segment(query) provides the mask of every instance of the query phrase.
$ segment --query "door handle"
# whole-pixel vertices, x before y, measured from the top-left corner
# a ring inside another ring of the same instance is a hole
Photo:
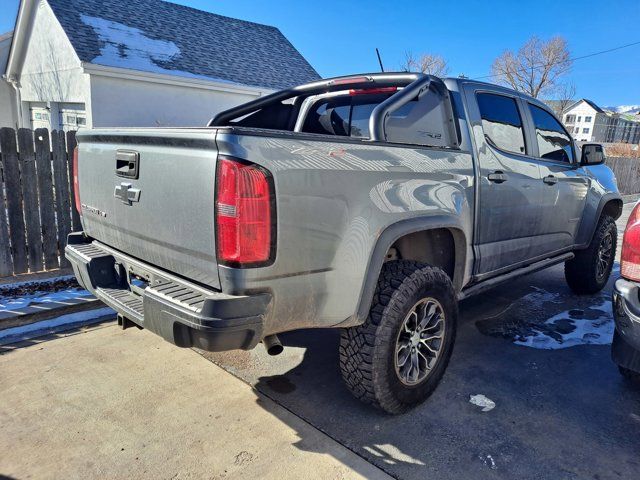
[[[555,176],[551,175],[549,175],[543,178],[543,180],[544,184],[553,185],[557,183],[558,181],[558,180]]]
[[[138,179],[139,173],[139,153],[135,151],[123,150],[117,150],[116,155],[116,167],[115,172],[117,176],[127,178]]]
[[[507,181],[507,176],[501,171],[498,171],[488,174],[487,179],[491,182],[498,183],[502,183],[506,181]]]

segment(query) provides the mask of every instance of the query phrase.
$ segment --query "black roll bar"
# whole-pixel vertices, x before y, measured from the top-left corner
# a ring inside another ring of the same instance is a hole
[[[297,96],[298,102],[309,96],[349,89],[365,89],[391,87],[404,87],[374,108],[369,120],[370,141],[386,141],[385,122],[386,118],[399,108],[419,96],[433,86],[441,93],[446,100],[446,106],[449,119],[449,128],[453,128],[453,134],[451,138],[457,138],[457,133],[453,127],[454,116],[447,88],[441,78],[421,73],[401,72],[399,73],[377,73],[336,77],[322,80],[282,90],[254,100],[222,112],[209,121],[207,127],[224,126],[234,119],[247,115],[276,102],[281,102]]]
[[[395,86],[406,87],[426,76],[420,73],[374,73],[370,74],[354,75],[330,78],[282,90],[254,100],[222,112],[217,115],[206,126],[222,126],[234,119],[251,113],[270,104],[284,101],[293,97],[308,96],[348,89],[356,89],[379,88]]]

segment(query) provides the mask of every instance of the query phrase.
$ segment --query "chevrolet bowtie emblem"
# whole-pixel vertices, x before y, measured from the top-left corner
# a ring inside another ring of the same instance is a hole
[[[119,199],[125,204],[130,205],[134,202],[139,202],[141,190],[137,188],[132,188],[132,185],[129,183],[124,183],[124,182],[117,186],[115,188],[114,196]]]

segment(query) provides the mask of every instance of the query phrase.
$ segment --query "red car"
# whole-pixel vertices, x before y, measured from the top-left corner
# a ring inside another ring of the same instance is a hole
[[[620,371],[625,377],[640,380],[640,201],[634,208],[629,218],[624,234],[621,258],[621,277],[615,283],[613,294],[614,317],[616,326],[612,346],[612,358],[619,367]]]

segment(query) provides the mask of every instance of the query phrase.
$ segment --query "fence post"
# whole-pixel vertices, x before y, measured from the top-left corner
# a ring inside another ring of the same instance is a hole
[[[20,172],[16,141],[16,134],[14,130],[10,128],[0,128],[0,150],[2,153],[3,169],[5,186],[10,238],[13,261],[13,272],[16,274],[23,273],[28,271],[28,265],[25,232],[25,228],[20,181]]]
[[[60,265],[62,268],[70,266],[69,262],[64,256],[64,249],[66,245],[67,237],[71,230],[70,183],[67,168],[67,158],[65,136],[65,132],[61,131],[52,131],[53,164],[57,219],[58,245],[60,256]]]
[[[9,234],[8,225],[8,221],[6,213],[6,206],[5,197],[3,193],[4,178],[6,174],[5,174],[3,166],[4,162],[0,161],[0,277],[11,275],[13,270],[11,255]],[[0,153],[3,157],[5,153],[0,150]]]
[[[58,268],[59,264],[58,257],[57,236],[55,222],[55,209],[53,193],[50,144],[49,139],[49,131],[44,128],[35,130],[35,149],[39,198],[39,208],[44,255],[44,268],[48,270]]]
[[[27,249],[29,260],[29,266],[31,273],[43,270],[43,253],[38,204],[37,182],[33,141],[33,131],[21,127],[18,131],[18,144],[20,160],[21,174],[21,181],[27,239]]]

